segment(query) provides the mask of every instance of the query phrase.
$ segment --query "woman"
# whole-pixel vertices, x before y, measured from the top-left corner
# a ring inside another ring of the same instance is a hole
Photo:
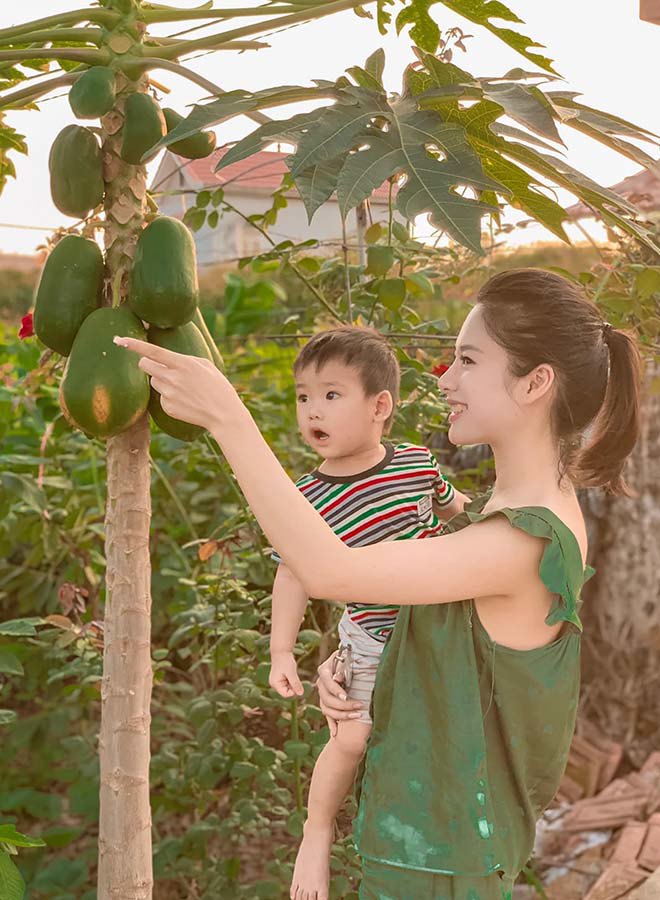
[[[433,540],[388,542],[361,548],[346,547],[288,479],[229,382],[207,363],[129,339],[118,340],[144,357],[141,361],[168,414],[208,428],[219,443],[265,533],[310,595],[343,603],[351,601],[404,606],[380,666],[373,704],[374,727],[367,754],[355,838],[363,863],[362,900],[499,900],[506,897],[532,849],[535,821],[553,797],[565,765],[575,721],[579,687],[580,591],[586,578],[587,534],[575,491],[577,485],[599,485],[618,493],[625,490],[621,472],[638,434],[640,361],[633,339],[611,327],[571,283],[547,271],[524,269],[500,273],[484,285],[458,336],[455,361],[439,381],[451,408],[449,438],[455,444],[490,443],[497,475],[492,493],[475,501],[451,523],[451,533]],[[334,720],[355,715],[324,667],[320,686],[324,711]]]

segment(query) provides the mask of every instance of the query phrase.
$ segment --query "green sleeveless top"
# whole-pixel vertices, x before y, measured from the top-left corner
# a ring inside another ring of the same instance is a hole
[[[507,508],[480,514],[488,497],[479,497],[447,526],[452,532],[495,515],[505,516],[512,526],[547,541],[538,574],[554,597],[546,624],[567,623],[557,639],[543,647],[523,652],[493,643],[482,625],[472,600],[425,606],[403,606],[381,659],[373,699],[373,727],[364,764],[358,813],[354,831],[358,852],[365,858],[410,869],[457,875],[484,876],[497,870],[514,877],[527,862],[533,847],[536,820],[555,795],[566,764],[577,711],[580,670],[580,590],[593,570],[584,569],[575,534],[553,513],[544,507]]]

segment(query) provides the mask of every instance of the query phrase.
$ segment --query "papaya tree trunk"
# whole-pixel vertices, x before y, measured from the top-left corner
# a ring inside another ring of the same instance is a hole
[[[104,657],[101,703],[100,758],[100,807],[98,877],[98,900],[151,900],[153,888],[150,799],[149,794],[150,731],[150,705],[152,686],[151,641],[151,614],[149,535],[151,510],[148,418],[146,414],[133,428],[107,441],[106,558],[107,562]],[[105,193],[105,241],[108,278],[106,304],[125,302],[128,286],[128,277],[136,242],[144,223],[146,187],[146,168],[125,164],[119,156],[124,102],[130,92],[145,89],[144,79],[141,83],[122,82],[115,108],[102,119]]]

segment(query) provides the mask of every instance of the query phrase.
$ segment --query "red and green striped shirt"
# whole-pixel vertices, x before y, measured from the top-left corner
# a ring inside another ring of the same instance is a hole
[[[405,443],[395,446],[387,444],[385,458],[370,470],[350,476],[330,476],[316,470],[300,478],[296,484],[302,493],[342,540],[351,547],[365,546],[382,541],[420,539],[439,535],[443,526],[433,510],[433,499],[441,506],[449,504],[454,496],[454,489],[444,478],[436,460],[428,448]],[[356,602],[347,604],[348,616],[378,642],[385,642],[394,625],[399,606],[366,605]],[[282,560],[275,550],[272,557],[278,562]]]

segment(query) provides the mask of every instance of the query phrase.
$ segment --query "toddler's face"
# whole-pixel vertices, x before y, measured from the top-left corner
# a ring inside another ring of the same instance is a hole
[[[344,457],[365,450],[381,439],[383,427],[382,415],[379,415],[377,397],[367,397],[357,370],[337,361],[330,361],[317,370],[313,364],[296,373],[297,421],[305,442],[325,459]]]

